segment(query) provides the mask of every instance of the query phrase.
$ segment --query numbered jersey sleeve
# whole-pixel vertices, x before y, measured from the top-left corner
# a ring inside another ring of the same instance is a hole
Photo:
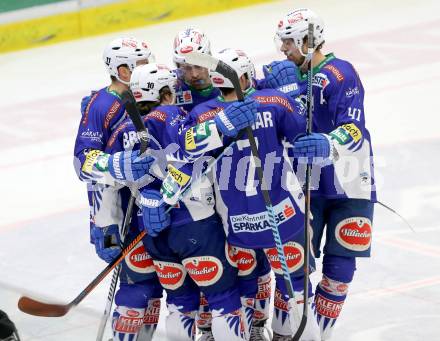
[[[78,176],[83,181],[91,183],[97,183],[115,185],[114,181],[110,176],[107,170],[108,155],[103,152],[112,132],[125,117],[125,109],[120,98],[114,93],[110,92],[105,88],[93,94],[81,118],[75,143],[74,152],[74,166]]]
[[[364,107],[364,89],[357,73],[350,63],[330,55],[327,62],[321,68],[314,78],[314,131],[329,134],[333,140],[336,151],[335,159],[332,165],[321,170],[321,180],[319,184],[319,188],[315,193],[331,198],[352,198],[376,200],[373,169],[373,157],[370,134],[366,126]]]

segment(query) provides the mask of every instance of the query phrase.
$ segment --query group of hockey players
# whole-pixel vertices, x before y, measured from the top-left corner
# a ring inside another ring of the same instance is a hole
[[[84,98],[81,104],[81,115],[74,153],[74,165],[80,179],[87,183],[90,208],[90,237],[99,257],[109,263],[144,229],[148,234],[123,260],[112,320],[113,340],[152,340],[158,322],[162,295],[166,292],[166,331],[168,340],[215,340],[289,340],[299,327],[304,303],[309,316],[301,341],[328,341],[346,298],[356,267],[356,257],[368,257],[370,252],[373,205],[375,198],[371,142],[365,123],[363,103],[364,92],[359,76],[351,64],[330,54],[323,55],[324,23],[314,12],[308,9],[297,9],[283,17],[276,30],[276,40],[286,59],[263,66],[264,78],[257,80],[253,63],[243,50],[227,48],[211,52],[209,37],[196,28],[187,28],[176,35],[172,52],[175,69],[156,63],[147,43],[133,38],[118,38],[104,49],[103,59],[111,78],[111,84]],[[222,73],[186,62],[186,56],[192,52],[211,55],[231,67],[239,76],[240,90]],[[131,91],[148,133],[148,149],[143,154],[140,150],[140,136],[126,112],[125,91]],[[304,237],[304,184],[306,164],[312,165],[311,218],[311,246],[307,249]],[[315,270],[315,257],[320,257],[321,245],[323,249],[323,276],[314,291],[309,280],[309,297],[304,297],[304,259],[306,250],[310,250],[310,273]],[[269,209],[263,196],[248,136],[244,131],[250,126],[257,145],[268,193],[273,206]],[[288,277],[294,289],[293,297],[289,297],[273,233],[274,227],[278,231],[287,264]],[[307,102],[307,69],[310,64],[313,69],[312,103]],[[126,232],[123,222],[132,195],[136,200]],[[307,108],[313,107],[313,133],[306,134]],[[265,331],[273,298],[272,337]],[[306,53],[309,39],[313,40],[313,54]],[[314,25],[313,37],[308,37],[308,25],[311,21]],[[275,275],[275,292],[272,292],[271,273]]]

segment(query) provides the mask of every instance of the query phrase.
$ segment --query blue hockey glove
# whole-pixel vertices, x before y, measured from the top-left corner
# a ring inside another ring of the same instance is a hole
[[[124,181],[132,183],[136,183],[141,181],[144,176],[149,173],[151,166],[155,163],[155,158],[149,155],[145,156],[146,155],[141,156],[139,149],[134,151],[126,151],[118,152],[113,154],[109,157],[108,166],[109,171],[112,177],[120,181]]]
[[[266,88],[276,89],[285,93],[294,98],[301,93],[301,84],[300,84],[298,67],[292,62],[288,60],[281,61],[275,61],[268,65],[263,65],[263,71],[265,79],[265,83],[264,84]]]
[[[214,119],[217,126],[220,132],[227,136],[233,137],[237,135],[240,130],[247,127],[251,125],[255,122],[258,104],[255,100],[251,99],[247,99],[242,102],[235,102],[227,107],[222,111],[217,114]]]
[[[92,226],[91,231],[91,239],[95,246],[95,250],[99,257],[106,262],[110,263],[118,256],[121,251],[120,244],[120,239],[119,230],[117,225],[112,225],[105,227],[100,227]]]
[[[141,224],[147,231],[150,236],[154,237],[158,235],[158,233],[170,225],[170,215],[166,212],[168,205],[163,201],[161,193],[157,190],[149,189],[142,189],[141,192],[142,218],[143,225]]]
[[[83,116],[86,110],[87,106],[89,103],[92,97],[97,91],[93,90],[92,90],[90,95],[83,97],[81,101],[81,113]]]
[[[331,159],[331,152],[333,147],[330,139],[325,134],[313,133],[309,135],[301,135],[297,137],[294,141],[293,146],[293,156],[296,158],[307,158],[307,163],[312,164],[319,164],[326,160]]]

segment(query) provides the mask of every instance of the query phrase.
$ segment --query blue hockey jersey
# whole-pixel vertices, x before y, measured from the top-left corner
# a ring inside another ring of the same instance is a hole
[[[252,128],[257,142],[261,160],[274,209],[282,241],[287,241],[304,228],[304,206],[302,190],[294,174],[290,163],[285,152],[284,141],[291,141],[299,134],[305,131],[305,111],[302,105],[280,92],[268,89],[257,91],[252,89],[246,93],[259,103],[257,118]],[[235,144],[231,138],[223,137],[223,145],[230,145],[222,158],[220,158],[215,168],[216,208],[229,232],[228,241],[233,245],[249,248],[274,247],[274,241],[268,219],[266,208],[255,172],[255,167],[247,137],[243,136]],[[222,109],[231,104],[218,97],[195,107],[185,123],[187,126],[181,134],[180,144],[190,154],[199,153],[202,149],[207,152],[209,143],[202,137],[213,136],[214,125],[211,121]]]
[[[157,107],[143,117],[150,138],[148,146],[150,150],[153,150],[152,154],[159,158],[151,173],[156,178],[147,187],[160,190],[162,184],[162,180],[166,174],[165,167],[172,168],[176,173],[181,163],[178,147],[174,142],[182,120],[186,117],[186,113],[181,107],[168,105]],[[202,182],[199,186],[195,186],[185,199],[176,204],[171,211],[171,227],[175,227],[190,223],[195,220],[204,219],[214,214],[214,208],[215,202],[212,187],[210,183]],[[110,154],[120,151],[140,148],[139,139],[134,126],[131,120],[127,119],[115,130],[109,140],[105,151]],[[130,193],[127,189],[122,192],[123,198],[123,208],[127,205]]]

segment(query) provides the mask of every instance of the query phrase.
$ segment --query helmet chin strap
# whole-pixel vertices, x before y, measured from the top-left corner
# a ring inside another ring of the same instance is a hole
[[[300,72],[306,73],[308,69],[308,64],[311,60],[312,59],[312,55],[304,57],[304,61],[302,63],[299,67],[299,69],[302,71]]]

